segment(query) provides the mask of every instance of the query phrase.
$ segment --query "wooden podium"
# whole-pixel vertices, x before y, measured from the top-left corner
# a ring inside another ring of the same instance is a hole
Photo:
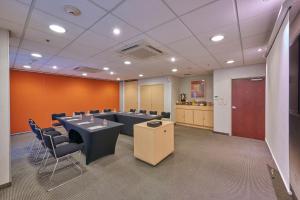
[[[153,128],[147,126],[147,122],[142,123],[134,125],[134,156],[139,159],[148,163],[154,166],[156,165],[165,158],[169,155],[174,152],[174,122],[168,121],[162,121],[162,125],[158,127]]]

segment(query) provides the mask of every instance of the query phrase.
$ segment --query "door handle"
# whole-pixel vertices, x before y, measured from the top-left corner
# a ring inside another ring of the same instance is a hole
[[[232,110],[233,108],[234,110],[238,108],[236,106],[232,106]]]

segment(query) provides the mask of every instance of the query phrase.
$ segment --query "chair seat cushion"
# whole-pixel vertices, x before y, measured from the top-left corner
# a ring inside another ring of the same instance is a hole
[[[55,152],[56,150],[56,155],[58,158],[75,152],[81,150],[83,150],[83,143],[79,144],[75,143],[70,143],[68,144],[67,144],[56,147]]]
[[[55,131],[55,129],[51,127],[47,127],[49,128],[42,128],[42,132],[44,132]]]
[[[53,122],[52,126],[57,127],[58,126],[62,126],[62,124],[58,122],[54,123]]]
[[[63,144],[61,143],[69,142],[69,138],[65,136],[61,136],[63,135],[59,136],[53,137],[53,141],[55,144],[56,145]]]
[[[63,135],[59,132],[57,131],[51,131],[43,133],[49,135],[53,137],[59,136]]]

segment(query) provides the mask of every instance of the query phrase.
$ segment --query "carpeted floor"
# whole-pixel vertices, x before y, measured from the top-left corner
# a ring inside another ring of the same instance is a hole
[[[82,166],[85,170],[81,177],[51,192],[46,192],[48,179],[43,176],[37,174],[38,166],[34,165],[26,152],[27,147],[32,138],[32,134],[25,134],[12,136],[12,165],[13,183],[11,187],[0,190],[0,200],[20,200],[24,199],[33,200],[56,199],[95,200],[185,200],[286,200],[290,198],[285,191],[280,177],[275,173],[276,179],[271,179],[270,168],[276,168],[265,142],[237,137],[231,137],[215,134],[205,130],[176,126],[175,131],[175,153],[155,167],[149,165],[134,158],[133,153],[133,138],[123,135],[119,135],[115,155],[107,156],[96,161],[87,166]],[[63,179],[72,173],[77,176],[77,171],[70,167],[59,171],[58,175],[54,179]]]

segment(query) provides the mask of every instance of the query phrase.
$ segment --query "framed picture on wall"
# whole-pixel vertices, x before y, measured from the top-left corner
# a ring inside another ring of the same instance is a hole
[[[200,80],[202,81],[191,81],[191,97],[194,98],[201,98],[205,97],[205,80]]]

